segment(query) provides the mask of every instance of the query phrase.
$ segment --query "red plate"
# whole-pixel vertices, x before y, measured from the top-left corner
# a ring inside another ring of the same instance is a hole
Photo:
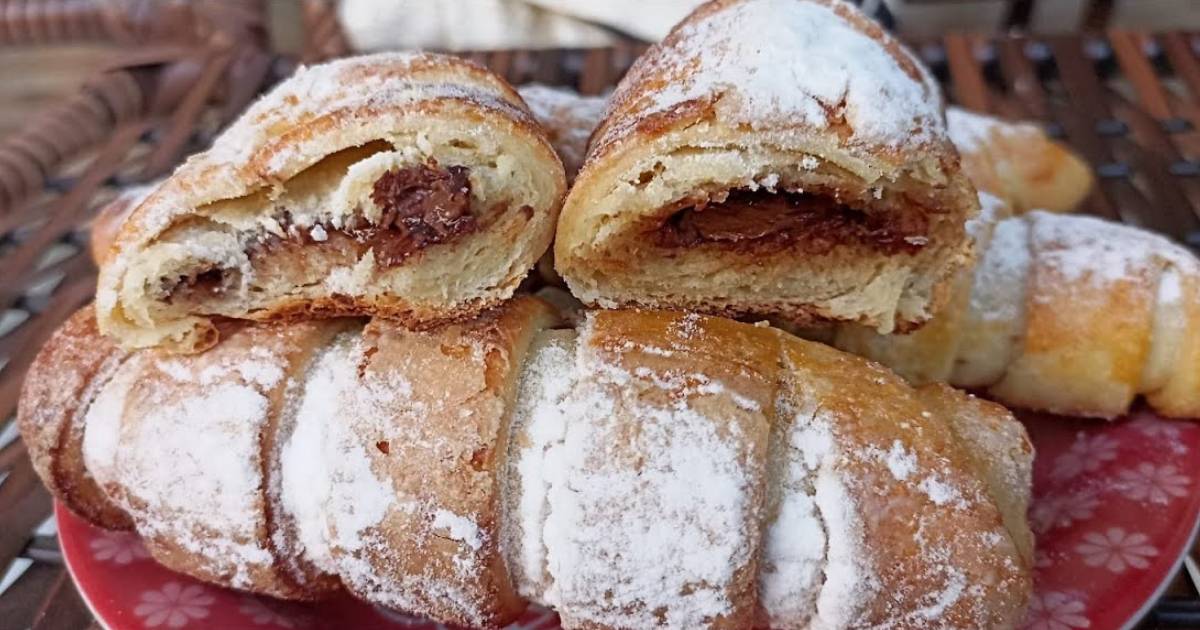
[[[1029,516],[1038,540],[1035,591],[1026,628],[1031,630],[1114,629],[1132,626],[1158,598],[1192,544],[1200,514],[1200,424],[1162,421],[1144,412],[1113,424],[1029,415],[1024,419],[1037,449],[1034,471],[1034,502]],[[71,574],[97,619],[112,630],[151,628],[312,629],[348,627],[370,629],[416,628],[430,630],[444,626],[375,608],[347,597],[315,605],[297,605],[210,586],[164,569],[153,562],[135,536],[98,530],[84,523],[59,506],[57,512],[62,549]],[[555,614],[534,607],[513,628],[548,630],[559,628]]]

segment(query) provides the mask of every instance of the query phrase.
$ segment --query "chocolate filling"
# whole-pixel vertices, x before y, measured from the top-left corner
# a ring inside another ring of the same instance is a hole
[[[343,260],[355,260],[369,250],[373,250],[376,264],[384,269],[399,266],[413,255],[432,245],[447,242],[477,229],[481,218],[472,214],[469,175],[469,168],[462,166],[417,165],[387,171],[374,183],[371,198],[383,211],[378,223],[370,223],[363,217],[357,216],[348,224],[336,227],[328,221],[306,226],[294,225],[291,213],[286,210],[276,218],[284,232],[284,236],[266,233],[247,246],[246,252],[252,264],[257,265],[270,258],[293,258],[301,262],[308,255]],[[231,270],[210,268],[192,275],[164,281],[164,292],[169,303],[176,297],[219,294],[226,288]],[[301,254],[300,247],[305,248],[310,254]]]
[[[918,252],[927,242],[928,219],[922,211],[888,213],[884,215],[863,212],[829,198],[805,193],[732,190],[700,201],[690,198],[679,203],[679,209],[657,228],[656,241],[660,247],[679,248],[708,244],[733,249],[751,247],[758,249],[767,246],[802,248],[806,253],[825,254],[838,245],[849,244],[865,246],[887,254]]]

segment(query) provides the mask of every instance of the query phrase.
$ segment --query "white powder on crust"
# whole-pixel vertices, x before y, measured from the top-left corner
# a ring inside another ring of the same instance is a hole
[[[1182,286],[1179,272],[1171,269],[1164,272],[1159,285],[1157,297],[1157,302],[1160,308],[1166,306],[1179,303],[1182,299]]]
[[[776,628],[799,627],[807,623],[815,611],[816,597],[824,575],[824,565],[827,537],[816,502],[814,482],[816,477],[830,474],[836,457],[828,425],[815,419],[816,409],[809,407],[796,411],[787,400],[781,400],[777,406],[777,414],[789,416],[778,421],[787,423],[788,433],[781,436],[773,433],[772,450],[783,449],[779,454],[773,453],[772,458],[782,458],[786,463],[779,471],[785,474],[768,480],[768,496],[778,496],[778,514],[766,529],[758,577],[760,602],[770,626]]]
[[[1024,215],[1030,226],[1032,246],[1037,253],[1039,267],[1051,270],[1059,277],[1057,281],[1068,285],[1081,283],[1106,284],[1150,274],[1168,262],[1180,265],[1194,264],[1195,258],[1186,250],[1163,237],[1143,230],[1091,217],[1035,211]]]
[[[613,106],[629,114],[622,125],[602,128],[600,137],[593,141],[593,150],[629,137],[638,121],[689,102],[720,99],[726,125],[746,124],[759,128],[802,124],[820,130],[843,124],[849,131],[848,143],[890,147],[919,144],[945,135],[938,86],[914,57],[851,6],[840,1],[748,0],[720,8],[678,29],[636,64],[613,98]],[[655,76],[659,90],[646,94],[627,95],[627,87]],[[870,28],[885,44],[862,31]],[[635,96],[644,97],[644,101],[623,102]]]
[[[974,282],[976,286],[989,287],[989,290],[972,290],[970,300],[970,310],[984,321],[996,321],[1017,322],[1024,307],[1023,298],[1032,260],[1029,248],[1029,228],[1020,216],[1000,221],[995,228],[989,248],[983,255],[975,274]]]
[[[124,423],[121,434],[121,450],[117,458],[118,474],[131,497],[130,506],[135,508],[138,531],[145,537],[172,540],[190,552],[209,559],[234,587],[249,588],[252,569],[271,565],[272,555],[258,540],[263,516],[260,435],[268,410],[268,400],[261,391],[245,384],[228,380],[181,396],[156,396],[140,401],[141,415],[134,421]]]
[[[991,143],[991,136],[1002,128],[1016,128],[1027,132],[1040,133],[1036,126],[1028,123],[1018,123],[1006,122],[994,117],[974,112],[959,107],[951,106],[946,108],[946,120],[948,135],[952,142],[959,151],[965,153],[972,153]]]
[[[722,424],[684,403],[665,406],[649,403],[635,391],[658,387],[594,355],[582,341],[577,356],[577,372],[587,375],[561,403],[563,413],[570,419],[562,443],[550,446],[545,457],[545,477],[551,482],[547,495],[550,508],[543,532],[552,584],[544,596],[569,622],[621,627],[697,628],[732,610],[726,589],[736,569],[749,561],[750,547],[744,530],[752,507],[746,503],[753,474],[740,459],[736,423]],[[628,418],[638,418],[635,431]],[[720,425],[728,434],[717,433]]]
[[[136,354],[120,367],[106,386],[99,391],[84,418],[83,454],[86,467],[98,484],[105,488],[113,488],[120,479],[116,469],[116,460],[120,442],[121,423],[124,416],[127,395],[138,379],[143,361]],[[118,493],[111,498],[119,502],[123,499]]]
[[[888,469],[897,480],[906,480],[917,468],[917,462],[915,456],[907,452],[901,442],[896,439],[884,457]]]
[[[342,389],[353,384],[354,367],[349,357],[352,345],[349,335],[341,335],[323,352],[316,357],[309,371],[296,412],[294,427],[280,451],[280,503],[295,523],[298,552],[320,569],[331,572],[334,568],[329,544],[330,526],[326,508],[332,494],[331,455],[328,451],[330,424],[339,422],[342,417],[338,403]]]
[[[563,413],[563,404],[574,383],[573,344],[553,341],[534,349],[524,366],[512,419],[509,464],[516,472],[508,478],[517,486],[508,489],[510,496],[516,494],[515,514],[511,513],[501,524],[504,553],[518,593],[534,601],[543,601],[546,585],[546,550],[542,539],[543,525],[549,509],[546,496],[550,483],[545,460],[550,449],[561,444],[565,435],[568,419]]]
[[[478,550],[483,545],[484,537],[477,523],[469,518],[441,509],[434,511],[432,526],[436,529],[444,530],[448,538],[464,543],[473,550]]]

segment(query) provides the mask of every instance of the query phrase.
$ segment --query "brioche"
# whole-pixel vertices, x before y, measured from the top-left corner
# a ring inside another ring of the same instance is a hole
[[[20,408],[22,430],[49,487],[70,509],[103,526],[120,526],[94,517],[98,494],[138,529],[153,556],[173,569],[218,584],[290,599],[323,598],[342,588],[370,602],[466,627],[500,627],[531,601],[556,608],[566,628],[703,627],[773,627],[1009,628],[1020,620],[1030,589],[1031,539],[1025,519],[1032,452],[1023,428],[1001,407],[939,385],[914,389],[879,365],[763,326],[670,312],[604,311],[587,314],[576,328],[562,328],[552,308],[536,298],[520,297],[467,322],[416,332],[384,319],[229,325],[216,348],[188,357],[151,349],[127,355],[117,368],[97,372],[92,358],[68,356],[62,348],[101,345],[86,311],[58,332],[31,374]],[[48,476],[64,453],[40,437],[62,417],[78,419],[86,466],[64,466],[62,475],[92,476],[100,494]],[[53,414],[38,412],[48,382],[81,382],[80,395],[57,397]]]
[[[953,272],[969,261],[969,247],[963,223],[977,212],[977,199],[946,136],[940,93],[933,79],[910,53],[855,8],[839,0],[725,0],[704,4],[636,62],[614,92],[605,118],[593,134],[587,159],[566,201],[555,241],[556,266],[575,294],[586,303],[603,306],[636,305],[692,309],[721,314],[778,316],[795,322],[854,321],[884,332],[920,326],[944,302]]]
[[[957,386],[982,389],[1006,404],[1064,414],[1111,418],[1127,412],[1136,397],[1141,394],[1158,413],[1170,417],[1200,418],[1200,378],[1195,367],[1200,364],[1200,261],[1186,249],[1147,231],[1090,217],[1058,215],[1039,211],[1000,220],[989,232],[980,229],[981,260],[969,282],[964,279],[949,307],[923,329],[908,335],[884,336],[859,328],[839,328],[834,342],[838,347],[884,363],[916,384],[941,380]]]
[[[1017,214],[1036,209],[1058,212],[1074,211],[1091,191],[1095,181],[1089,165],[1079,156],[1062,144],[1051,139],[1038,127],[1029,123],[1014,123],[955,107],[948,107],[946,113],[948,132],[962,159],[962,168],[977,190],[997,196],[1011,207]]]
[[[159,346],[194,353],[216,343],[215,318],[270,320],[351,314],[378,314],[415,326],[469,317],[511,296],[522,277],[549,245],[566,184],[560,161],[516,92],[495,74],[462,59],[422,53],[391,53],[344,59],[301,70],[255,104],[204,152],[192,157],[131,213],[117,236],[110,261],[101,268],[96,300],[99,328],[128,348]]]

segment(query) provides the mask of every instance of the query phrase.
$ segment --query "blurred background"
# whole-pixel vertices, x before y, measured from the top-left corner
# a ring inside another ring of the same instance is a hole
[[[701,0],[333,0],[319,4],[337,19],[338,35],[350,49],[361,51],[416,47],[446,50],[490,50],[510,48],[570,48],[604,46],[623,39],[656,40]],[[904,36],[927,39],[951,31],[990,33],[1017,31],[1039,34],[1073,33],[1118,28],[1155,31],[1200,29],[1200,0],[858,0],[862,6]],[[311,2],[289,0],[0,0],[0,13],[10,32],[0,32],[0,43],[21,44],[17,39],[36,33],[39,20],[45,21],[42,36],[51,37],[56,26],[61,32],[69,27],[45,16],[69,16],[97,10],[107,13],[105,38],[135,45],[173,27],[168,17],[196,11],[234,14],[254,12],[264,16],[270,45],[274,50],[303,56],[306,43],[305,16]],[[29,41],[27,45],[0,46],[0,136],[14,130],[44,103],[74,90],[81,80],[106,64],[109,47],[78,42],[49,48],[41,41]]]

